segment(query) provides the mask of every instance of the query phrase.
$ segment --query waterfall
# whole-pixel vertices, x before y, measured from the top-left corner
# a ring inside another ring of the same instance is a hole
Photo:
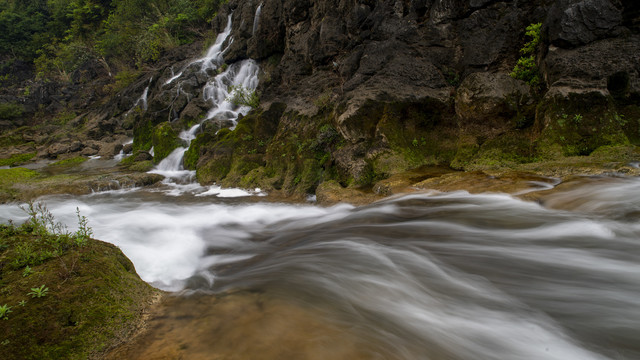
[[[262,3],[257,7],[254,18],[252,33],[252,36],[255,36],[255,34],[258,28],[259,23],[259,19],[261,14],[263,4]]]
[[[172,67],[171,71],[173,75],[172,76],[172,77],[165,82],[164,85],[167,85],[171,83],[175,80],[182,76],[183,72],[184,71],[181,71],[177,74],[174,73]]]
[[[124,159],[124,158],[133,154],[129,153],[125,153],[124,148],[124,146],[131,144],[133,144],[133,138],[129,139],[122,144],[123,146],[123,147],[118,154],[114,156],[114,159],[118,161],[120,161]]]
[[[195,175],[194,171],[185,170],[183,164],[182,165],[184,155],[190,146],[191,141],[195,138],[195,134],[200,125],[199,123],[188,130],[182,131],[179,136],[186,144],[186,146],[177,148],[158,164],[158,166],[150,172],[160,174],[168,178],[175,180],[179,180],[183,182],[188,182],[192,181]]]
[[[208,50],[205,56],[189,63],[177,74],[175,74],[164,83],[165,86],[170,84],[181,77],[184,73],[186,69],[195,64],[202,63],[200,71],[206,71],[210,69],[215,69],[223,63],[223,58],[222,56],[226,49],[222,49],[222,47],[232,31],[232,14],[229,14],[227,20],[227,24],[222,33],[218,34],[214,43]],[[234,40],[230,39],[230,43]],[[173,68],[172,70],[171,69],[173,75]]]
[[[143,110],[145,110],[146,111],[148,107],[148,101],[147,96],[148,98],[149,84],[144,90],[139,100],[142,104]]]
[[[229,36],[231,32],[232,24],[232,15],[228,14],[227,24],[223,32],[218,35],[214,44],[209,49],[206,55],[202,58],[196,61],[197,62],[202,61],[202,71],[206,71],[207,69],[216,68],[223,63],[223,54],[226,49],[221,49],[225,41]],[[230,39],[230,43],[234,40]]]
[[[230,98],[234,91],[243,91],[249,93],[254,92],[258,84],[258,76],[259,68],[257,64],[254,60],[248,59],[232,65],[226,70],[207,83],[203,90],[203,98],[213,104],[206,117],[206,120],[214,119],[218,121],[232,121],[234,126],[239,114],[246,115],[252,107],[244,105],[239,106],[232,103]]]
[[[132,109],[141,104],[144,111],[145,110],[146,111],[148,107],[148,94],[149,88],[153,79],[154,78],[150,78],[149,80],[149,84],[147,85],[143,91],[142,95],[137,99],[132,108]]]
[[[259,67],[254,60],[248,59],[232,64],[205,84],[202,91],[204,100],[211,103],[211,107],[203,121],[211,120],[220,122],[224,126],[234,127],[236,120],[240,114],[245,115],[251,110],[251,106],[234,104],[229,100],[234,91],[254,92],[258,84],[258,77]],[[186,143],[186,147],[177,148],[166,158],[162,160],[152,172],[161,174],[171,179],[192,180],[194,176],[194,171],[184,170],[182,163],[183,157],[201,124],[197,124],[188,130],[182,132],[179,137]],[[227,24],[223,32],[218,35],[214,44],[210,47],[205,56],[190,63],[176,75],[172,76],[164,85],[169,84],[183,76],[187,68],[195,64],[201,63],[200,71],[208,73],[209,69],[218,69],[224,62],[223,55],[226,50],[223,46],[229,37],[232,29],[232,18],[231,13],[227,19]],[[179,82],[177,91],[182,91]],[[234,40],[230,37],[229,44]]]

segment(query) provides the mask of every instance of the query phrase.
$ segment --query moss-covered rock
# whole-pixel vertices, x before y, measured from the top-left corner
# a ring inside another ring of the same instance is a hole
[[[145,161],[141,161],[135,162],[128,167],[130,171],[147,172],[153,169],[155,165],[152,161],[148,160],[143,160]]]
[[[132,147],[133,151],[149,151],[153,145],[152,143],[152,139],[154,127],[154,123],[148,119],[144,119],[136,122],[133,129],[134,141]]]
[[[154,162],[158,163],[169,155],[174,150],[182,145],[182,143],[178,136],[178,132],[173,128],[169,122],[164,122],[153,128],[152,143],[154,150]]]
[[[582,91],[573,90],[569,92],[559,88],[550,91],[538,106],[537,125],[541,130],[541,135],[537,145],[543,155],[554,156],[558,147],[562,150],[563,156],[587,155],[600,146],[611,145],[624,145],[630,143],[625,133],[625,128],[631,124],[628,120],[618,114],[612,98],[602,91],[590,89]]]
[[[0,351],[6,359],[80,359],[93,358],[130,336],[139,323],[144,310],[159,292],[141,280],[136,273],[133,265],[116,246],[95,240],[87,240],[83,243],[75,241],[74,236],[44,234],[32,226],[12,226],[0,225],[0,303],[11,308],[11,312],[0,324]],[[33,295],[33,288],[40,288],[44,294],[40,296]],[[49,252],[55,256],[38,257]]]
[[[6,202],[12,200],[16,197],[18,190],[14,186],[21,183],[28,182],[40,175],[37,171],[24,168],[13,168],[11,169],[0,169],[0,202]]]
[[[14,166],[23,164],[27,162],[36,156],[36,152],[32,152],[28,153],[14,154],[7,158],[1,159],[0,160],[0,166]]]
[[[88,158],[81,156],[74,156],[76,157],[72,157],[55,162],[49,166],[58,167],[73,167],[83,163],[88,160]]]
[[[469,126],[473,127],[480,123],[484,126],[498,130],[521,128],[533,123],[535,111],[535,103],[529,87],[524,81],[517,80],[504,73],[477,72],[466,77],[456,92],[455,108],[460,124],[463,129]]]

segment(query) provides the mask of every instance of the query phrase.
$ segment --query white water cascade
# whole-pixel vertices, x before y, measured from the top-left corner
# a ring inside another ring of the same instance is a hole
[[[222,126],[233,128],[239,115],[245,115],[251,110],[251,106],[234,104],[230,99],[236,90],[249,94],[254,92],[258,84],[258,77],[259,67],[254,60],[248,59],[231,65],[211,79],[204,86],[202,92],[204,100],[210,103],[211,107],[203,121],[218,121]],[[181,133],[180,138],[185,142],[185,147],[180,147],[176,149],[155,168],[151,172],[160,174],[174,181],[182,183],[192,182],[195,175],[194,171],[185,170],[182,164],[184,156],[202,123],[200,123]],[[177,80],[177,91],[181,91],[180,80],[186,69],[196,64],[202,64],[199,71],[209,74],[211,70],[217,70],[224,62],[223,55],[227,48],[223,47],[225,43],[231,43],[234,39],[229,38],[232,26],[232,18],[229,14],[226,27],[223,32],[218,35],[215,42],[204,57],[190,63],[181,71],[165,82],[165,86]]]
[[[218,307],[234,318],[221,329],[233,334],[234,344],[228,347],[243,359],[393,359],[402,360],[431,359],[640,360],[640,226],[637,220],[640,207],[640,180],[636,177],[599,177],[546,194],[540,203],[524,201],[506,194],[435,193],[413,193],[357,208],[345,204],[329,208],[237,199],[184,196],[169,199],[153,189],[127,189],[81,196],[49,196],[45,201],[56,219],[76,230],[76,208],[89,219],[96,238],[118,245],[132,261],[141,278],[164,290],[181,291],[195,296],[170,296],[178,303],[164,319],[186,336],[177,339],[163,333],[161,339],[172,352],[187,340],[183,354],[185,359],[206,358],[218,350],[211,338],[219,335],[207,326],[219,318],[192,305],[196,303]],[[271,348],[276,341],[266,329],[290,329],[277,339],[287,339],[286,353],[250,351],[252,343],[260,342]],[[29,216],[14,204],[0,204],[0,223],[25,221]],[[251,295],[237,312],[230,312],[224,297]],[[335,332],[323,324],[309,328],[299,325],[318,321],[341,326]],[[181,307],[186,310],[178,314],[194,321],[172,322]],[[272,298],[286,301],[287,306],[272,306]],[[336,356],[346,349],[354,349],[359,353]],[[297,316],[300,321],[288,327],[287,319]],[[304,315],[294,311],[299,305],[307,309]],[[350,338],[346,345],[332,340]],[[206,296],[211,293],[222,294],[216,298]]]
[[[137,99],[132,108],[133,109],[137,106],[141,104],[142,105],[142,109],[146,111],[148,107],[148,94],[149,88],[153,79],[154,78],[149,78],[149,83],[145,88],[141,96]]]
[[[251,110],[251,106],[233,104],[230,98],[233,96],[234,91],[242,91],[248,94],[254,92],[258,84],[258,76],[259,68],[257,64],[254,60],[248,59],[234,64],[230,66],[222,73],[218,75],[207,83],[203,90],[203,96],[205,100],[210,101],[213,105],[206,116],[206,120],[213,119],[219,121],[232,121],[234,126],[236,120],[240,114],[245,115]]]
[[[253,25],[252,34],[254,37],[259,25],[259,19],[261,14],[263,3],[261,3],[257,8],[255,13]]]
[[[226,51],[222,47],[229,36],[232,28],[232,15],[230,14],[227,19],[227,24],[222,33],[218,34],[215,42],[208,50],[205,56],[187,64],[182,70],[167,80],[164,84],[165,86],[170,84],[181,77],[186,69],[195,64],[201,63],[201,71],[205,71],[209,69],[217,69],[223,62],[223,53]],[[229,44],[232,42],[231,38]]]
[[[133,154],[129,153],[125,153],[124,150],[124,146],[131,144],[133,144],[133,138],[129,139],[122,144],[123,146],[123,147],[118,154],[114,156],[114,160],[120,161],[124,159],[124,158]]]

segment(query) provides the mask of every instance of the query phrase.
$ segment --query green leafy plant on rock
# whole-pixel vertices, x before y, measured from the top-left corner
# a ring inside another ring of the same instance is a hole
[[[5,305],[0,306],[0,319],[8,320],[8,314],[12,312],[11,307],[10,308],[7,304],[3,304]]]
[[[39,287],[33,288],[31,288],[31,292],[30,292],[26,295],[31,295],[32,298],[41,298],[46,296],[49,290],[47,286],[46,288],[44,284]]]
[[[87,217],[80,214],[79,208],[76,208],[76,214],[78,219],[78,223],[79,227],[75,234],[75,241],[76,245],[80,246],[84,246],[89,239],[90,239],[93,234],[92,228],[88,226],[88,221]]]
[[[33,273],[33,271],[31,267],[27,265],[23,271],[22,277],[27,277]]]
[[[257,108],[260,103],[259,95],[257,94],[255,90],[249,90],[242,86],[232,86],[229,88],[230,96],[226,99],[236,106],[249,106],[253,108]]]
[[[525,36],[531,39],[520,50],[521,56],[518,60],[513,70],[510,74],[511,77],[525,81],[532,87],[536,87],[540,85],[540,76],[536,61],[536,51],[541,39],[541,23],[530,24],[526,29]]]

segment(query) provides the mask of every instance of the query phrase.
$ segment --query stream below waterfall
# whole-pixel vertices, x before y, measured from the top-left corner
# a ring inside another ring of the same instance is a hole
[[[240,190],[169,184],[160,189],[132,189],[77,196],[42,197],[56,218],[74,228],[76,206],[89,219],[96,238],[118,245],[133,262],[142,278],[161,289],[176,292],[164,306],[164,314],[152,320],[152,334],[125,358],[165,358],[310,359],[640,359],[640,180],[636,178],[592,178],[573,188],[550,193],[538,204],[503,194],[436,193],[429,192],[404,195],[361,207],[274,203]],[[0,205],[0,221],[23,221],[27,216],[14,204]]]

